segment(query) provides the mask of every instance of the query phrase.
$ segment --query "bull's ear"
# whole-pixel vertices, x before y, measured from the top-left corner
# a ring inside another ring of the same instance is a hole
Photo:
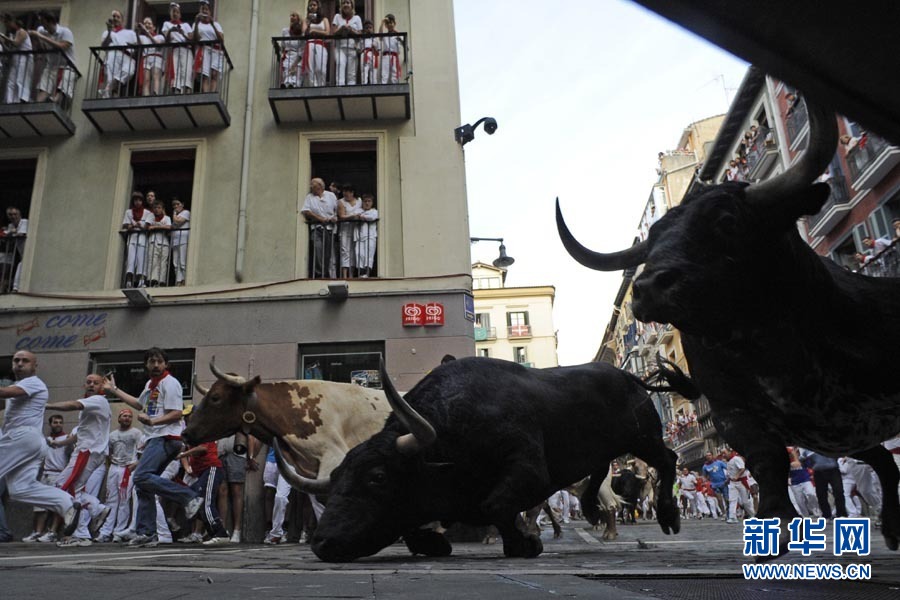
[[[786,216],[792,223],[804,216],[816,215],[822,208],[828,199],[831,192],[830,186],[826,183],[816,183],[798,192],[795,197],[791,199],[786,207],[787,212]]]
[[[252,379],[243,384],[242,388],[243,392],[248,394],[253,392],[254,388],[261,383],[261,378],[257,375]]]

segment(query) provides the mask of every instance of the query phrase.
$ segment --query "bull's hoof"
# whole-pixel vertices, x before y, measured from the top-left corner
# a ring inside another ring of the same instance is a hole
[[[591,505],[587,504],[582,506],[583,516],[590,524],[595,526],[599,524],[601,516],[599,505],[595,504]]]
[[[606,541],[612,541],[616,539],[617,539],[618,535],[616,531],[611,531],[608,529],[602,534],[602,539]]]
[[[897,551],[900,540],[900,512],[896,509],[892,510],[886,509],[882,509],[882,520],[881,529],[887,548],[892,551]]]
[[[678,534],[680,531],[680,515],[676,507],[673,506],[669,507],[660,507],[657,511],[657,520],[662,530],[666,534]]]
[[[452,552],[452,546],[443,534],[437,532],[432,530],[424,530],[420,529],[407,533],[403,538],[405,543],[410,552],[414,555],[419,554],[431,557],[441,557],[450,556]]]
[[[511,558],[533,558],[539,556],[543,550],[543,544],[538,536],[528,535],[520,539],[508,541],[504,538],[504,556]]]

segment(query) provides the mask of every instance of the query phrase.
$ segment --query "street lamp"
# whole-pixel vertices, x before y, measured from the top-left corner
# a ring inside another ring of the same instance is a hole
[[[499,256],[492,263],[496,268],[506,269],[514,263],[515,259],[506,254],[506,248],[503,242],[503,238],[489,238],[471,237],[469,242],[473,243],[481,241],[495,241],[500,243],[499,250]]]
[[[483,128],[489,135],[495,133],[498,127],[497,121],[493,118],[489,117],[484,117],[476,121],[474,125],[466,124],[456,128],[454,131],[454,135],[456,142],[463,146],[474,139],[474,134],[475,130],[480,124],[484,123]]]

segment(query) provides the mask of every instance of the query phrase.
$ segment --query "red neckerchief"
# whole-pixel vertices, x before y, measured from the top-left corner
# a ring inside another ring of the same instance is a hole
[[[156,389],[161,380],[168,376],[169,372],[166,370],[158,377],[151,377],[149,383],[149,388],[151,391]]]
[[[141,221],[143,216],[143,213],[144,209],[142,208],[139,210],[135,208],[132,208],[131,211],[133,220],[137,223]]]
[[[164,219],[166,215],[164,214],[160,216],[154,215],[154,218],[157,223],[158,222],[162,221],[163,217]]]
[[[121,26],[117,26],[119,27],[114,27],[113,30],[114,32],[118,32],[122,30],[125,27]]]
[[[169,22],[173,25],[178,25],[182,24],[183,21],[179,19],[177,20],[173,20]]]

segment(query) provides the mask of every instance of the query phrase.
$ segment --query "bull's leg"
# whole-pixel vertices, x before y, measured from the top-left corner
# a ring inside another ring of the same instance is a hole
[[[495,524],[499,531],[503,541],[504,556],[512,558],[535,558],[543,552],[543,545],[538,535],[524,533],[525,527],[520,515],[517,511],[510,517],[498,519]]]
[[[882,534],[889,549],[896,551],[900,540],[900,498],[898,498],[898,482],[900,478],[896,464],[891,453],[882,446],[878,445],[865,451],[854,454],[853,457],[863,461],[870,465],[875,471],[881,483],[882,491]]]
[[[591,475],[587,486],[579,498],[582,508],[583,515],[588,522],[596,526],[600,520],[600,506],[599,491],[602,484],[608,473],[608,467],[602,471],[599,471]]]
[[[654,438],[647,441],[639,451],[635,451],[636,455],[656,469],[659,477],[659,485],[657,489],[657,503],[656,512],[657,520],[665,534],[673,533],[677,534],[680,530],[680,516],[679,509],[672,492],[675,480],[677,459],[677,454],[666,447],[660,438]]]
[[[432,557],[440,557],[452,555],[452,546],[443,534],[431,529],[425,529],[417,528],[403,534],[403,539],[407,547],[412,554],[419,554]]]
[[[493,490],[481,504],[481,510],[499,530],[504,544],[504,554],[509,557],[521,557],[530,558],[538,556],[542,552],[543,548],[539,535],[525,535],[516,523],[521,520],[518,508],[525,499],[533,495],[536,482],[549,482],[550,478],[545,465],[539,461],[528,462],[519,460],[509,466],[504,477],[499,480]],[[536,449],[526,454],[530,458],[540,456],[542,449]]]
[[[605,530],[602,536],[602,539],[609,541],[615,540],[618,536],[617,531],[616,516],[617,510],[614,508],[609,510],[605,510],[603,514],[605,517]]]

